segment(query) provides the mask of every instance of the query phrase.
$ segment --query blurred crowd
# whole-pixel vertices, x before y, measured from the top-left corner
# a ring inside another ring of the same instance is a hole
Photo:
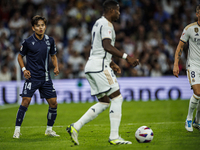
[[[89,56],[91,45],[91,29],[96,20],[102,16],[103,12],[102,4],[104,0],[1,0],[0,5],[0,81],[5,81],[16,80],[16,56],[18,55],[22,41],[33,34],[31,23],[31,18],[37,14],[46,17],[48,21],[46,32],[46,34],[53,37],[57,46],[58,52],[57,54],[59,65],[60,74],[55,78],[53,74],[53,64],[50,65],[51,74],[53,79],[80,78],[85,78],[84,67]],[[173,75],[172,69],[173,71],[174,54],[184,27],[189,24],[196,21],[195,9],[199,2],[198,0],[117,0],[120,4],[120,11],[121,15],[119,21],[115,22],[114,26],[116,33],[116,41],[115,46],[120,50],[140,60],[140,65],[135,68],[133,68],[124,60],[114,57],[113,60],[122,68],[122,73],[117,75],[118,77],[137,76],[149,76],[153,77],[169,75]],[[179,64],[180,72],[181,76],[186,74],[186,69],[185,65],[187,56],[187,47],[186,45]]]

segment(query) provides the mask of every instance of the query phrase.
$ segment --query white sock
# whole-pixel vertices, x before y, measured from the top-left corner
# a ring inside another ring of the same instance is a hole
[[[110,137],[109,137],[111,140],[116,139],[119,137],[119,128],[121,120],[121,108],[123,100],[123,98],[120,94],[119,96],[112,99],[111,99],[110,114],[109,112],[110,122]]]
[[[46,130],[52,130],[52,126],[47,126]]]
[[[74,124],[75,129],[79,130],[78,131],[80,130],[82,126],[96,118],[99,114],[109,107],[109,103],[105,103],[99,102],[89,108],[87,112],[75,123]]]
[[[187,120],[192,120],[193,118],[193,113],[196,107],[197,107],[198,101],[200,98],[200,97],[195,95],[194,93],[193,95],[190,99],[189,107],[188,111]]]
[[[20,127],[22,126],[15,126],[15,131],[19,131],[20,133]]]
[[[196,118],[195,122],[199,124],[200,124],[200,100],[197,106],[196,114]]]

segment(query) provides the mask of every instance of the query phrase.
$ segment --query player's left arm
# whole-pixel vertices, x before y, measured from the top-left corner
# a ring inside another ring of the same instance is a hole
[[[55,55],[51,55],[51,59],[54,67],[54,73],[56,77],[59,73],[58,63],[56,53]]]
[[[118,73],[121,73],[121,70],[119,66],[115,63],[113,62],[115,61],[111,61],[110,66],[112,69]]]

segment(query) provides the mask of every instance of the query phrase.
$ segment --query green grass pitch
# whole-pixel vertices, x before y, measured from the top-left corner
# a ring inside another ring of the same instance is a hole
[[[66,131],[66,127],[81,117],[89,107],[95,103],[59,104],[58,107],[58,116],[53,129],[61,136],[60,138],[43,136],[46,128],[46,118],[48,107],[49,106],[44,104],[40,105],[30,105],[21,128],[21,135],[20,139],[14,139],[12,138],[14,130],[16,115],[19,105],[14,105],[0,106],[0,149],[3,150],[144,150],[170,150],[199,149],[200,143],[200,132],[196,129],[192,132],[187,132],[184,127],[184,123],[187,113],[189,101],[187,100],[170,100],[166,101],[159,101],[137,102],[133,101],[129,102],[123,102],[122,117],[120,128],[120,134],[122,138],[132,141],[133,145],[119,145],[115,146],[108,143],[108,139],[110,130],[109,124],[109,109],[106,110],[94,120],[87,124],[80,130],[79,137],[80,146],[76,146],[71,142],[70,137]],[[135,139],[135,131],[142,125],[150,126],[154,133],[154,139],[149,143],[138,143]]]

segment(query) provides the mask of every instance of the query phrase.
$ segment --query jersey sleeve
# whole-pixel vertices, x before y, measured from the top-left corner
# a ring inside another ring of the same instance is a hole
[[[102,40],[107,38],[112,40],[112,31],[113,33],[112,27],[108,26],[102,26],[101,29],[100,33],[101,31],[101,38]]]
[[[182,33],[180,40],[185,43],[188,41],[189,37],[189,28],[187,29],[185,28]]]
[[[48,54],[52,55],[55,55],[57,52],[57,50],[54,39],[52,37],[51,44],[50,53]]]
[[[20,52],[21,55],[24,56],[27,54],[28,50],[27,44],[26,40],[24,40],[21,45]]]

